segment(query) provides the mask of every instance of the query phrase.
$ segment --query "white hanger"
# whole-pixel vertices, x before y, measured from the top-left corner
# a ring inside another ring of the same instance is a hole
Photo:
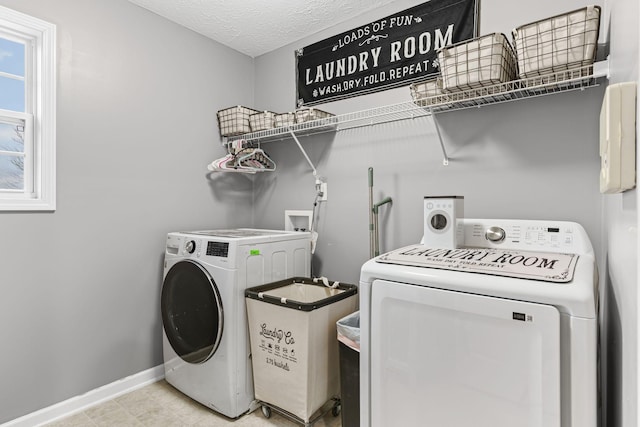
[[[274,171],[276,168],[276,163],[260,148],[249,148],[242,151],[236,155],[236,167],[243,168],[253,168],[260,171]],[[239,156],[243,151],[247,151],[244,155]]]
[[[227,155],[210,163],[207,167],[210,171],[217,172],[234,172],[255,174],[256,172],[273,171],[276,169],[275,162],[259,147],[255,148],[247,147],[247,142],[241,139],[233,141],[227,145],[228,153]]]

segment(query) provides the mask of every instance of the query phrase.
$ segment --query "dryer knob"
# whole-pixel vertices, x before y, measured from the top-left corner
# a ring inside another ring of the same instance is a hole
[[[195,251],[196,245],[195,241],[191,240],[187,242],[185,246],[185,249],[187,253],[191,254]]]
[[[493,227],[488,228],[485,233],[485,238],[490,241],[496,243],[498,243],[504,240],[506,236],[506,233],[504,229],[500,227],[495,226],[491,226]]]

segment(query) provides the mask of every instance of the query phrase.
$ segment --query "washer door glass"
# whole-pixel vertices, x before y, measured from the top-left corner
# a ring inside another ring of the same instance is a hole
[[[215,352],[220,342],[223,331],[223,311],[220,296],[214,280],[208,272],[196,262],[187,260],[179,262],[171,267],[164,280],[161,298],[161,311],[164,330],[168,340],[175,352],[184,360],[190,363],[202,363],[209,359]]]

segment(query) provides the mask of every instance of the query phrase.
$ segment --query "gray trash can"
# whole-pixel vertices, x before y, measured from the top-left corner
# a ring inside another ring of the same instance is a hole
[[[312,415],[330,401],[338,396],[340,391],[339,358],[338,344],[335,338],[337,321],[357,308],[357,286],[348,284],[340,284],[335,288],[327,287],[308,278],[297,277],[245,290],[250,340],[255,394],[256,400],[294,416],[296,420],[308,424]]]
[[[340,372],[341,405],[342,427],[360,427],[359,411],[360,413],[359,375],[360,335],[360,313],[357,311],[341,319],[337,323],[337,332],[339,344]]]

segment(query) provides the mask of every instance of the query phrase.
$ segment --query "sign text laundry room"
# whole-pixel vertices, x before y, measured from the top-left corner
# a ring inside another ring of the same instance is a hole
[[[476,37],[478,32],[478,14],[479,0],[432,0],[297,50],[297,106],[312,105],[400,86],[438,72],[437,50],[443,46]]]

